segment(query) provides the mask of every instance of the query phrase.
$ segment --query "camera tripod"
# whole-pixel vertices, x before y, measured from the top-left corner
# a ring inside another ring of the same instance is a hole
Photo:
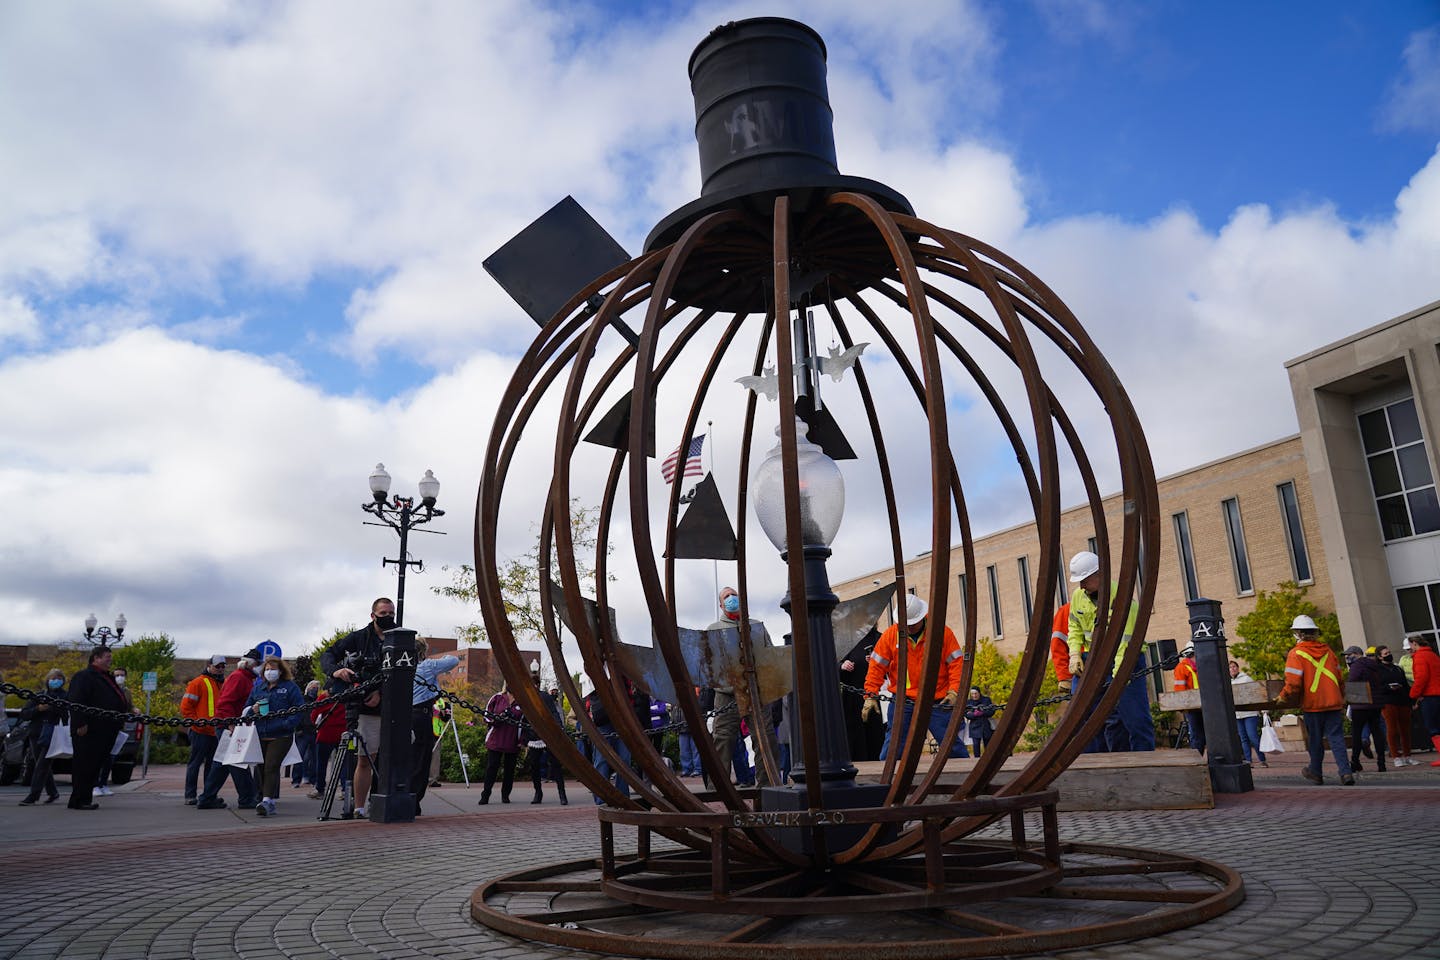
[[[374,760],[358,730],[347,730],[342,735],[337,747],[331,756],[327,773],[319,820],[339,819],[348,820],[353,818],[355,806],[354,781],[357,753],[362,753],[374,768]],[[341,812],[337,818],[331,815],[337,792],[341,795]]]

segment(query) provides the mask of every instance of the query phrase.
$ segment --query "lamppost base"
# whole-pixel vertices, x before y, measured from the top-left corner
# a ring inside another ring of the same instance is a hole
[[[858,784],[853,779],[821,782],[821,809],[842,811],[846,809],[877,808],[883,806],[889,788],[884,784]],[[803,812],[810,810],[806,788],[803,784],[760,788],[760,810],[765,813]],[[871,824],[844,825],[843,819],[837,819],[835,824],[825,826],[828,850],[842,850],[855,844]],[[813,832],[807,829],[775,828],[772,832],[776,840],[787,849],[806,856],[814,855]],[[887,842],[897,836],[900,824],[882,825],[881,841]]]
[[[1242,793],[1254,791],[1254,785],[1252,769],[1248,764],[1211,761],[1208,766],[1213,793]]]
[[[377,823],[413,822],[415,818],[415,796],[411,793],[400,793],[389,796],[372,792],[366,807],[367,819]]]

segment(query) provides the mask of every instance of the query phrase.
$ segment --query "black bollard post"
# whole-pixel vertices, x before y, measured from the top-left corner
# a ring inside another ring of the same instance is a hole
[[[380,750],[378,778],[367,806],[368,819],[380,823],[413,822],[415,814],[415,796],[410,792],[411,756],[411,710],[416,659],[416,631],[400,627],[385,631],[382,649],[382,669],[388,671],[382,686]]]
[[[1251,768],[1241,760],[1241,748],[1235,714],[1233,691],[1228,670],[1229,658],[1220,601],[1199,598],[1188,602],[1191,630],[1206,740],[1206,755],[1213,790],[1218,793],[1240,793],[1253,791],[1254,786]]]

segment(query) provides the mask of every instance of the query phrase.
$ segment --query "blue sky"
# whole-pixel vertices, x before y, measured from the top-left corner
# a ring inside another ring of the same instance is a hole
[[[311,638],[349,621],[392,581],[377,558],[390,545],[354,517],[372,463],[384,459],[401,487],[433,467],[453,508],[451,537],[426,541],[431,567],[469,560],[468,512],[495,400],[536,329],[480,269],[484,257],[568,192],[635,254],[655,222],[699,193],[686,58],[714,25],[751,15],[784,15],[810,23],[826,38],[841,169],[904,191],[922,217],[997,244],[1048,281],[1086,324],[1131,391],[1164,474],[1293,432],[1283,361],[1440,297],[1440,6],[1433,2],[1266,4],[1054,0],[924,3],[885,9],[864,0],[635,4],[304,2],[0,6],[0,354],[0,494],[33,506],[0,537],[0,592],[16,615],[0,627],[0,639],[63,637],[92,608],[121,607],[140,630],[160,624],[197,649],[245,633]],[[1174,379],[1154,359],[1182,355],[1222,373],[1223,389],[1176,403]],[[979,497],[993,526],[1016,520],[1003,488]],[[505,548],[520,553],[533,534],[520,509]],[[443,634],[466,611],[436,610],[432,629]],[[685,604],[707,609],[708,571]],[[974,449],[998,449],[983,431]]]

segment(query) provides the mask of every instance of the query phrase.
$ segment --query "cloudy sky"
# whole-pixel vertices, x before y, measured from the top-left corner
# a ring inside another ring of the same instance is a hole
[[[536,329],[481,269],[480,261],[565,194],[576,198],[634,255],[654,223],[699,192],[686,59],[714,25],[751,15],[791,15],[825,36],[841,170],[884,181],[909,196],[921,217],[997,245],[1039,274],[1075,310],[1132,394],[1162,476],[1294,432],[1284,361],[1440,297],[1440,9],[1432,0],[1295,6],[1046,0],[907,4],[888,11],[871,2],[671,3],[225,2],[221,0],[0,4],[0,493],[11,510],[0,530],[0,643],[74,639],[86,614],[129,617],[132,633],[169,632],[184,653],[235,652],[270,637],[291,653],[366,615],[370,598],[393,590],[394,534],[361,524],[369,470],[383,460],[403,493],[434,468],[448,515],[411,546],[427,567],[409,578],[408,626],[442,636],[475,614],[431,596],[445,566],[470,560],[474,496],[496,402]],[[535,496],[523,490],[506,516],[502,550],[518,554],[532,542]],[[976,501],[980,531],[1018,521],[1029,506],[995,494]],[[712,571],[685,574],[684,617],[707,621]],[[837,545],[838,576],[875,569],[886,557]],[[518,473],[529,489],[548,481],[547,450],[537,440]],[[852,547],[877,528],[852,496]]]

